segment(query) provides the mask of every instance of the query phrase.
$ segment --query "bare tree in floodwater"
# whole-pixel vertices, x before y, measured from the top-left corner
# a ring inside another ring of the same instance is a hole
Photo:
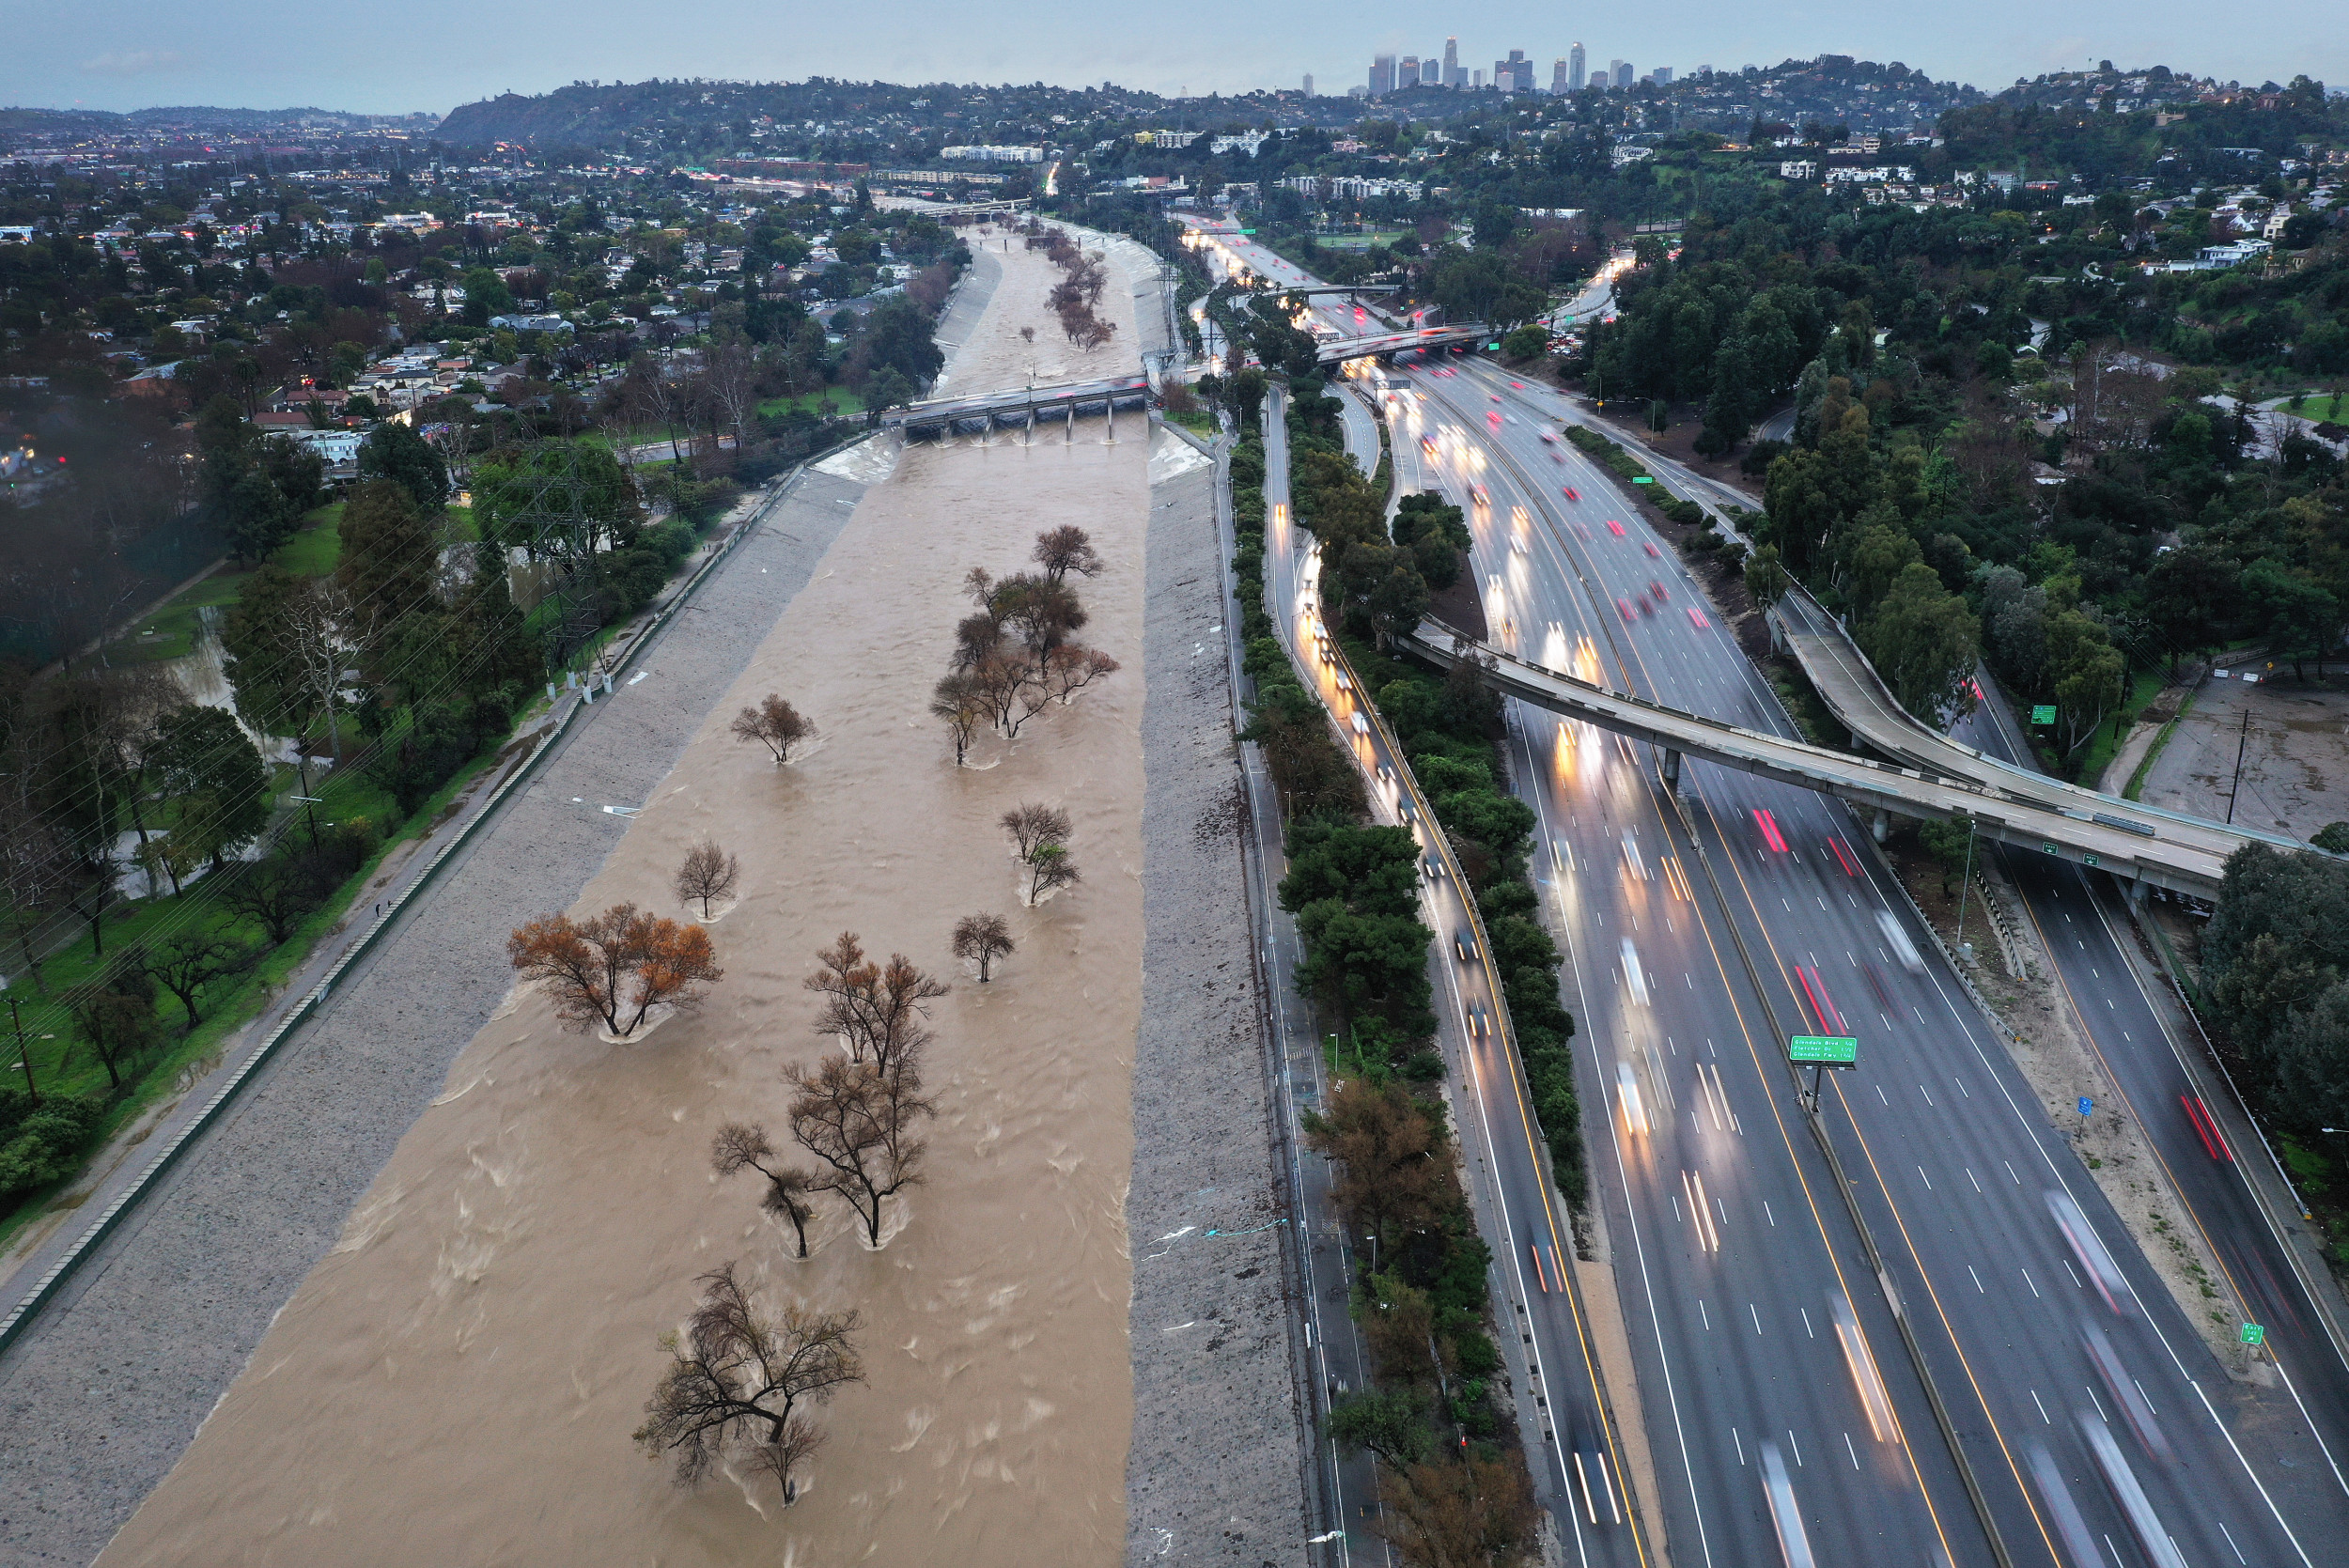
[[[710,918],[712,901],[731,895],[739,879],[739,859],[723,850],[712,840],[705,839],[689,852],[677,873],[673,889],[681,903],[700,902],[704,920]]]
[[[981,723],[988,719],[993,709],[978,679],[971,673],[956,673],[942,678],[935,689],[929,712],[946,723],[954,741],[957,768],[965,765],[969,746]]]
[[[745,706],[732,722],[729,730],[738,739],[756,740],[767,746],[778,765],[787,762],[791,746],[816,734],[816,726],[797,712],[789,703],[778,694],[769,693],[756,707]]]
[[[1030,906],[1036,904],[1044,893],[1078,882],[1081,878],[1066,846],[1057,841],[1049,841],[1037,845],[1026,858],[1031,878],[1028,899]]]
[[[797,1092],[788,1111],[793,1138],[827,1169],[811,1184],[816,1189],[834,1191],[858,1211],[872,1247],[880,1247],[883,1201],[922,1180],[918,1166],[926,1146],[912,1134],[920,1119],[936,1114],[933,1105],[920,1094],[920,1078],[910,1063],[890,1071],[838,1056],[829,1056],[812,1072],[794,1063],[784,1073]]]
[[[817,951],[818,970],[805,978],[803,987],[827,999],[816,1032],[841,1039],[851,1061],[873,1063],[880,1072],[918,1071],[918,1058],[933,1037],[926,1026],[929,1001],[947,993],[948,986],[920,970],[904,954],[893,954],[885,966],[868,961],[855,933],[843,932],[831,947]]]
[[[1071,572],[1089,578],[1097,574],[1104,565],[1083,528],[1073,524],[1066,524],[1039,533],[1032,558],[1043,567],[1048,581],[1058,584]]]
[[[1000,916],[984,912],[964,917],[956,926],[953,936],[953,951],[958,958],[978,963],[981,983],[989,982],[991,961],[1016,952],[1016,943],[1005,922]]]
[[[795,1472],[822,1444],[823,1436],[810,1421],[807,1407],[827,1403],[839,1387],[865,1380],[852,1338],[861,1322],[855,1311],[823,1314],[791,1303],[777,1319],[762,1315],[731,1262],[699,1279],[705,1296],[681,1331],[663,1335],[661,1343],[673,1360],[646,1406],[646,1421],[631,1436],[653,1458],[674,1454],[677,1481],[686,1485],[697,1484],[738,1454],[776,1479],[787,1505],[797,1498]]]
[[[1003,814],[1000,820],[1002,825],[1013,837],[1021,860],[1027,862],[1036,845],[1049,841],[1064,841],[1071,834],[1072,825],[1066,811],[1041,803],[1024,802]]]
[[[780,1164],[765,1127],[756,1124],[723,1123],[714,1137],[711,1151],[713,1165],[720,1177],[730,1176],[746,1168],[756,1170],[769,1183],[762,1205],[768,1212],[787,1218],[794,1226],[801,1260],[810,1255],[804,1225],[814,1213],[807,1197],[815,1189],[813,1178],[802,1170]]]

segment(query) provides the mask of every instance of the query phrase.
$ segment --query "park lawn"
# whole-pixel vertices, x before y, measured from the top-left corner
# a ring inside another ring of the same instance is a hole
[[[832,401],[837,413],[851,414],[865,411],[866,406],[860,395],[847,387],[830,387],[817,391],[765,399],[758,405],[757,413],[764,417],[778,417],[796,409],[821,414],[823,401]]]
[[[206,608],[224,608],[237,602],[252,571],[226,563],[210,575],[185,588],[134,628],[130,636],[108,649],[109,659],[117,662],[148,662],[186,657],[194,651]],[[343,504],[336,502],[306,513],[303,529],[272,553],[272,562],[302,576],[321,576],[333,570],[340,554],[339,523]]]
[[[478,522],[473,508],[469,506],[450,505],[444,511],[443,539],[444,544],[471,543],[479,541],[481,537]]]
[[[176,1091],[183,1071],[193,1066],[199,1077],[227,1039],[265,1009],[309,957],[319,940],[343,927],[347,911],[393,850],[442,821],[455,797],[483,772],[509,757],[511,739],[466,763],[312,913],[291,929],[287,941],[259,955],[251,970],[198,996],[203,1023],[163,1048],[131,1078],[101,1120],[95,1151],[125,1126]],[[57,998],[99,974],[101,965],[86,932],[78,941],[42,965],[47,992],[37,991],[26,977],[0,994],[23,1005],[26,1042],[36,1081],[43,1093],[104,1092],[108,1086],[105,1067],[74,1032]],[[109,960],[148,934],[194,928],[217,930],[258,945],[264,929],[220,910],[212,896],[219,887],[209,874],[182,893],[119,906],[104,925]],[[319,821],[391,820],[397,809],[390,796],[365,771],[355,771],[337,783],[320,782]],[[0,1217],[0,1248],[45,1208],[47,1200],[80,1177],[79,1173],[55,1187],[24,1194],[12,1213]],[[186,1014],[177,998],[159,988],[157,1015],[167,1032],[185,1027]],[[285,828],[289,836],[305,831],[297,818]]]

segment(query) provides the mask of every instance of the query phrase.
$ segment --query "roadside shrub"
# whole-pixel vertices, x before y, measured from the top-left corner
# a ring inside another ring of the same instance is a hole
[[[80,1157],[95,1138],[103,1106],[101,1095],[47,1096],[35,1105],[30,1094],[21,1089],[0,1090],[0,1202],[64,1179],[78,1168]]]

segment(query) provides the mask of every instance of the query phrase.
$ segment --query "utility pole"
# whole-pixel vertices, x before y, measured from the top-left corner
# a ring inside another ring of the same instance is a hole
[[[22,1027],[18,999],[9,998],[12,1025],[19,1048],[21,1067],[24,1077],[31,1104],[38,1108],[39,1097],[29,1063],[29,1056],[24,1033]]]
[[[2231,825],[2239,791],[2240,780],[2248,739],[2248,723],[2250,717],[2247,701],[2239,737],[2238,753],[2230,796],[2230,802],[2225,821]]]

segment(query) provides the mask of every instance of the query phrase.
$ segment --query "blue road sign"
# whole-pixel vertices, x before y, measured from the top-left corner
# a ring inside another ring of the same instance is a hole
[[[2080,1096],[2077,1102],[2079,1114],[2085,1117],[2089,1116],[2092,1110],[2093,1103],[2092,1098],[2086,1096]]]

